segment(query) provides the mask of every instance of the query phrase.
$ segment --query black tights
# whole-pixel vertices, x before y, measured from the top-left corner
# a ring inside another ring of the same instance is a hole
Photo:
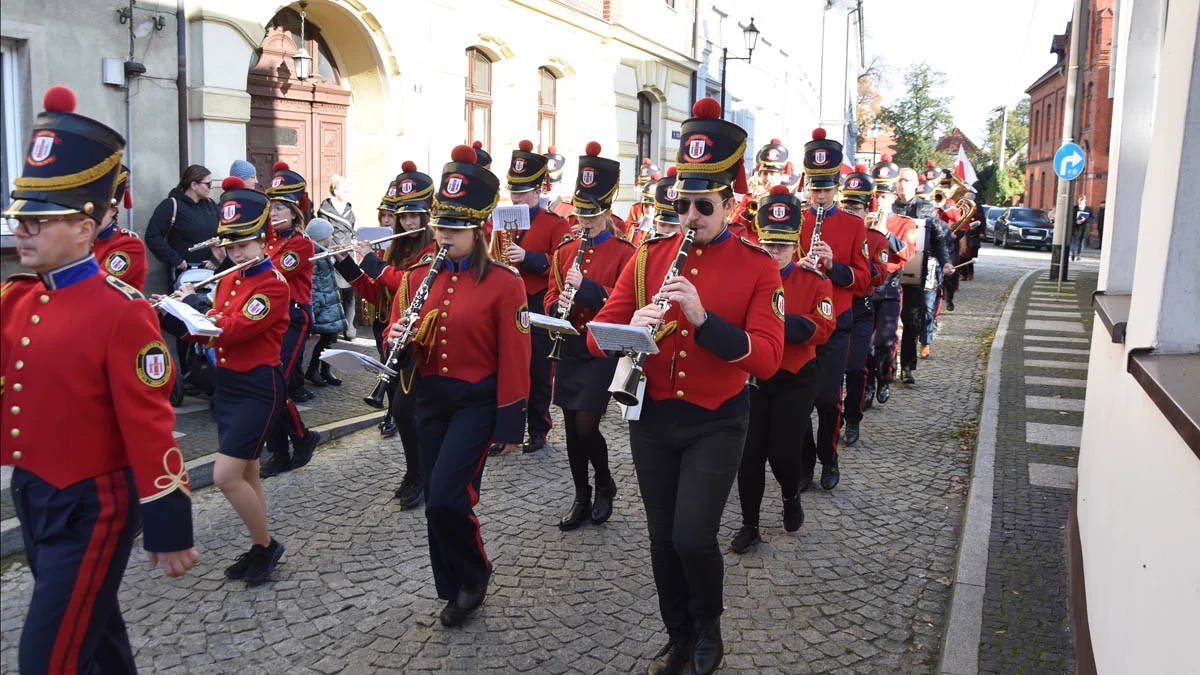
[[[406,471],[416,477],[420,477],[419,460],[419,447],[418,432],[415,414],[415,393],[405,394],[399,390],[400,378],[394,378],[392,386],[387,390],[389,401],[389,412],[396,425],[403,448],[406,460]]]
[[[606,484],[611,480],[608,463],[608,450],[606,441],[598,428],[604,413],[586,411],[564,410],[565,428],[569,463],[573,481],[577,491],[585,491],[589,486],[589,462],[595,471],[597,487]]]
[[[334,343],[337,337],[337,334],[320,333],[317,342],[315,343],[308,367],[308,372],[316,371],[322,365],[320,358],[324,350]]]

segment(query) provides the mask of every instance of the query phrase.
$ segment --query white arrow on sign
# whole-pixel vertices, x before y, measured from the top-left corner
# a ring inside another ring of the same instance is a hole
[[[1073,167],[1083,161],[1084,157],[1076,151],[1071,154],[1063,158],[1060,165],[1059,174],[1070,174],[1070,167]]]

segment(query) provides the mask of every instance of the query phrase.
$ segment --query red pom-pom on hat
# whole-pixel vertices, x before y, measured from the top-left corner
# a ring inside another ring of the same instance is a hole
[[[643,158],[641,162],[643,166],[644,165],[649,165],[652,161],[648,158]]]
[[[884,163],[891,163],[892,161],[892,156],[889,154],[884,154],[880,157],[880,161]]]
[[[416,172],[418,169],[416,163],[410,160],[407,160],[402,163],[402,172]]]
[[[464,145],[457,145],[451,152],[451,161],[470,164],[476,163],[478,156],[473,147]]]
[[[286,162],[278,161],[273,165],[272,170],[273,172],[277,172],[285,170],[290,170],[290,166]]]
[[[56,85],[47,90],[44,96],[43,104],[44,110],[52,112],[74,112],[77,103],[76,96],[72,90],[62,85]]]
[[[477,150],[483,148],[483,144],[482,141],[477,140],[473,142],[471,147]]]
[[[936,168],[936,162],[933,160],[928,160],[927,163],[927,168]]]
[[[534,146],[532,142],[528,140],[522,140],[519,144],[519,150],[526,152],[531,152]]]
[[[224,191],[237,188],[246,188],[244,181],[240,178],[236,176],[229,176],[222,181],[221,188]]]
[[[673,178],[677,177],[678,172],[677,167],[673,166],[669,167],[666,174],[668,178]]]
[[[782,141],[780,139],[776,138],[772,138],[770,141],[771,144],[778,145],[782,145]]]
[[[815,128],[812,133],[812,140],[824,140],[827,135],[826,130],[822,128]]]
[[[660,174],[656,172],[652,174],[651,174],[650,178],[652,181],[656,181],[661,179],[662,178],[661,174]]]
[[[716,119],[721,117],[722,113],[722,109],[720,103],[716,100],[710,97],[698,99],[691,110],[694,118],[707,118]]]
[[[555,146],[549,146],[547,150],[547,153],[553,155],[553,154],[557,154],[557,150]]]
[[[772,195],[791,195],[791,190],[785,185],[776,185],[770,189],[769,194]]]
[[[856,172],[866,172],[867,170],[866,166],[862,164],[856,164],[854,168],[855,173]]]
[[[588,143],[585,149],[586,155],[591,157],[595,157],[599,156],[602,149],[601,145],[597,142],[593,141]]]

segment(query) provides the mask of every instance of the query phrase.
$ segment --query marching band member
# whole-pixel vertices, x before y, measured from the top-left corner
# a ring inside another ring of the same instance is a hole
[[[570,200],[565,200],[558,194],[558,190],[562,183],[565,164],[565,157],[558,153],[556,146],[550,146],[544,156],[547,158],[546,180],[543,184],[541,202],[546,210],[562,218],[569,218],[573,212],[573,207]]]
[[[624,238],[628,241],[637,245],[644,240],[651,229],[654,219],[654,199],[657,183],[663,178],[656,173],[651,175],[651,179],[643,184],[640,189],[640,201],[636,204],[638,219],[631,224],[622,221],[614,215],[612,217],[614,221],[614,231],[625,230]],[[632,207],[628,219],[632,219],[636,212]],[[571,234],[576,234],[574,225]]]
[[[586,324],[604,305],[625,265],[635,252],[632,244],[614,235],[610,216],[611,204],[619,183],[620,162],[600,157],[599,143],[588,143],[587,154],[579,159],[579,173],[573,198],[574,210],[583,229],[581,236],[559,246],[552,258],[552,272],[544,306],[547,315],[558,316],[569,310],[568,318],[579,332],[579,336],[563,335],[559,338],[560,359],[555,370],[554,403],[562,408],[566,427],[567,454],[575,491],[574,503],[558,523],[561,530],[574,530],[589,519],[595,525],[610,519],[617,487],[609,469],[607,443],[599,428],[610,398],[609,388],[616,366],[615,360],[594,357],[587,349]],[[595,472],[595,503],[588,473],[589,463]],[[571,294],[563,294],[567,287],[573,290]]]
[[[809,244],[812,250],[801,250],[804,255],[817,254],[823,270],[833,284],[833,298],[837,327],[829,339],[817,349],[817,371],[815,378],[818,425],[815,443],[811,432],[803,434],[801,493],[809,487],[817,458],[821,459],[822,469],[820,485],[828,491],[837,485],[840,475],[837,454],[837,446],[842,414],[841,386],[846,363],[853,320],[852,299],[865,294],[870,287],[871,277],[866,228],[861,218],[845,213],[836,206],[836,192],[842,157],[842,143],[826,138],[826,130],[818,128],[813,133],[813,140],[805,145],[804,165],[812,207],[805,212],[800,240],[802,246]],[[824,219],[819,241],[812,244],[818,206],[824,208]]]
[[[151,563],[172,577],[182,576],[199,561],[193,542],[190,486],[182,455],[172,435],[175,416],[168,399],[174,377],[154,311],[134,287],[104,272],[91,251],[117,182],[124,138],[100,122],[74,113],[75,96],[68,88],[55,86],[44,95],[45,112],[38,114],[21,176],[14,179],[13,203],[3,215],[15,218],[13,230],[19,262],[36,273],[12,275],[0,288],[0,426],[5,440],[0,451],[0,464],[12,467],[11,489],[34,585],[20,638],[17,668],[23,673],[94,672],[135,673],[136,667],[118,602],[119,587],[139,529]],[[69,406],[70,421],[64,422],[64,405]]]
[[[749,425],[737,478],[743,525],[732,541],[732,550],[741,555],[760,543],[759,516],[765,485],[765,466],[768,461],[782,491],[784,529],[793,533],[801,527],[804,517],[798,490],[801,476],[801,460],[794,443],[798,418],[811,415],[816,391],[812,380],[816,370],[815,350],[834,330],[832,286],[813,258],[806,256],[796,261],[803,207],[786,186],[776,185],[759,201],[756,217],[760,241],[776,261],[783,282],[785,341],[782,363],[775,375],[751,388]]]
[[[402,172],[392,181],[378,209],[378,220],[381,226],[387,227],[398,233],[416,231],[421,233],[393,240],[380,258],[366,242],[359,242],[360,263],[356,264],[351,256],[341,256],[336,264],[336,269],[371,306],[372,325],[381,359],[386,355],[384,338],[387,328],[385,312],[390,310],[394,292],[404,290],[405,270],[423,260],[431,260],[436,248],[428,226],[434,190],[432,178],[418,170],[415,162],[405,161],[402,165]],[[395,494],[403,509],[414,509],[422,503],[425,495],[421,484],[419,440],[414,413],[417,372],[415,362],[408,362],[387,392],[389,398],[388,411],[380,427],[382,436],[389,437],[398,432],[405,455],[406,472]]]
[[[129,186],[130,180],[128,168],[122,164],[120,168],[116,190],[101,225],[101,231],[93,245],[93,253],[105,273],[118,277],[140,291],[144,290],[147,271],[147,251],[145,245],[136,233],[118,225],[121,203],[127,210],[133,206]]]
[[[947,246],[935,207],[926,197],[931,196],[934,188],[931,182],[919,183],[915,169],[905,168],[900,171],[896,187],[897,197],[892,210],[898,214],[925,221],[922,272],[917,284],[902,284],[903,292],[901,320],[903,327],[900,352],[901,380],[907,384],[916,384],[912,372],[917,366],[917,343],[926,339],[927,324],[933,321],[932,311],[927,311],[926,295],[928,291],[936,291],[940,274],[944,274],[953,267],[949,262]],[[914,254],[918,247],[914,245]]]
[[[856,295],[852,302],[852,327],[845,371],[845,405],[843,415],[845,422],[845,440],[848,446],[855,444],[860,436],[859,426],[870,399],[865,396],[867,379],[866,362],[875,323],[875,310],[871,300],[875,288],[886,281],[890,257],[889,242],[885,224],[881,221],[877,228],[868,228],[866,233],[871,274],[870,287],[861,295]],[[846,176],[843,184],[841,205],[844,212],[865,219],[872,203],[875,186],[874,181],[864,165],[855,166],[855,171]]]
[[[750,185],[750,192],[745,194],[731,223],[731,227],[741,228],[752,241],[757,241],[756,218],[751,211],[757,209],[760,201],[765,198],[771,188],[784,182],[790,172],[789,152],[780,139],[774,138],[760,149],[756,156],[755,178]]]
[[[224,248],[234,266],[260,258],[260,262],[218,281],[212,310],[207,313],[223,331],[215,338],[187,337],[190,341],[203,342],[216,349],[217,363],[213,413],[218,425],[219,446],[212,479],[245,524],[251,539],[251,548],[224,571],[227,578],[255,584],[267,581],[285,550],[269,533],[266,500],[260,477],[259,457],[269,430],[277,426],[288,387],[281,368],[281,348],[289,323],[289,285],[265,254],[270,202],[265,194],[245,188],[242,180],[231,176],[222,183],[221,218],[218,225],[219,246]],[[182,334],[182,326],[172,316],[164,324]],[[189,284],[182,289],[184,297],[193,291]]]
[[[571,236],[568,221],[539,207],[540,187],[545,178],[548,160],[546,156],[534,153],[532,141],[523,140],[513,152],[507,177],[509,193],[513,204],[524,204],[529,207],[530,229],[514,233],[506,250],[499,250],[501,242],[500,230],[495,230],[493,258],[518,267],[526,288],[528,306],[538,308],[543,307],[551,266],[550,258],[557,246]],[[551,343],[549,332],[543,328],[532,327],[532,355],[528,404],[528,425],[529,439],[521,449],[528,454],[542,449],[551,427],[550,409],[553,377],[553,362],[548,359]],[[494,447],[492,452],[499,452],[499,447]]]
[[[656,183],[655,192],[655,237],[665,237],[674,234],[682,234],[682,227],[679,215],[675,209],[675,201],[678,197],[677,185],[677,167],[669,167],[666,177]],[[634,243],[639,246],[649,239],[644,238]]]
[[[496,204],[499,185],[496,176],[478,166],[474,149],[458,145],[445,166],[432,208],[434,235],[444,256],[412,266],[394,301],[389,339],[398,340],[413,328],[412,349],[422,377],[417,386],[416,414],[420,439],[422,481],[426,495],[426,511],[430,555],[438,597],[448,601],[439,618],[445,626],[462,625],[483,602],[492,568],[484,549],[478,521],[474,513],[490,440],[500,445],[505,454],[514,450],[522,439],[530,369],[530,326],[525,286],[514,270],[490,260],[481,226]]]
[[[265,193],[270,199],[270,230],[266,236],[266,252],[287,282],[290,293],[289,310],[290,324],[282,339],[281,352],[282,371],[289,390],[283,413],[267,435],[266,444],[273,457],[262,468],[262,478],[307,465],[318,442],[317,435],[306,428],[295,405],[296,400],[301,402],[311,399],[312,394],[303,389],[303,379],[299,372],[311,318],[311,301],[314,246],[301,232],[309,205],[304,178],[290,169],[285,162],[277,162],[273,167],[275,174]],[[288,440],[293,444],[294,454],[288,455]],[[297,380],[301,383],[299,389],[293,388]]]
[[[871,172],[875,183],[875,207],[866,219],[870,229],[884,233],[888,240],[887,276],[882,284],[877,285],[870,299],[876,314],[872,344],[867,357],[867,380],[864,407],[868,407],[873,396],[883,405],[890,397],[890,384],[893,380],[902,295],[900,279],[903,267],[915,253],[916,239],[915,220],[893,213],[899,167],[892,162],[891,155],[885,154]],[[879,214],[884,216],[881,223]]]
[[[671,638],[648,667],[649,674],[678,673],[688,662],[695,673],[712,674],[722,661],[724,648],[719,625],[723,606],[723,559],[717,536],[722,512],[737,472],[748,421],[747,373],[766,380],[775,374],[782,359],[784,335],[784,294],[776,263],[762,248],[731,236],[727,224],[735,204],[733,189],[745,190],[744,156],[746,131],[722,118],[719,102],[707,97],[694,104],[692,118],[682,123],[675,205],[688,235],[653,238],[640,247],[595,321],[653,328],[660,352],[644,357],[645,384],[639,420],[630,422],[630,445],[647,516],[653,569],[663,621]],[[597,356],[604,354],[590,334],[589,349]]]
[[[643,157],[635,181],[635,186],[638,190],[639,196],[639,201],[632,205],[625,220],[617,231],[623,233],[630,238],[637,231],[648,206],[645,189],[647,185],[660,179],[659,170],[649,157]]]

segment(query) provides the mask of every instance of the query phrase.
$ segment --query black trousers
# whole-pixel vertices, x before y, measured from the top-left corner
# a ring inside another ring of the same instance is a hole
[[[871,300],[875,311],[875,321],[872,347],[867,358],[868,387],[873,388],[879,385],[892,383],[894,376],[894,365],[898,339],[898,328],[901,310],[901,303],[899,299]]]
[[[827,342],[816,348],[816,373],[814,377],[815,403],[818,419],[815,441],[812,433],[803,434],[801,438],[802,471],[812,472],[818,457],[824,465],[837,460],[837,442],[842,420],[842,385],[853,322],[853,314],[850,308],[837,317],[836,328]]]
[[[531,331],[532,351],[530,369],[531,374],[527,419],[529,438],[545,438],[552,427],[550,408],[552,400],[554,372],[553,363],[548,357],[553,343],[548,330],[532,327]],[[545,295],[545,291],[528,297],[529,308],[542,308]]]
[[[901,315],[901,320],[903,328],[900,353],[901,367],[911,370],[915,370],[917,366],[917,347],[918,341],[924,339],[927,319],[926,312],[925,294],[922,286],[902,286],[903,292]]]
[[[420,476],[420,448],[416,414],[416,388],[420,378],[414,360],[400,372],[400,377],[393,379],[391,387],[387,390],[389,414],[396,425],[405,456],[406,464],[406,471]],[[376,323],[372,327],[381,360],[385,359],[383,336],[388,324]]]
[[[638,421],[630,422],[630,445],[647,518],[653,570],[663,622],[673,637],[691,634],[695,622],[715,619],[722,613],[724,564],[717,538],[722,513],[737,473],[748,424],[748,414],[713,419],[696,424],[679,425],[669,415],[655,414],[652,401]]]
[[[289,390],[294,389],[293,385],[303,359],[303,353],[311,320],[311,308],[292,301],[290,311],[290,324],[284,335],[281,351],[281,368]],[[294,448],[310,433],[301,418],[295,403],[288,397],[283,404],[284,408],[277,421],[267,433],[266,446],[270,454],[290,458],[288,446],[289,439]],[[300,374],[299,378],[302,385],[304,375]]]
[[[796,375],[782,369],[772,378],[759,384],[757,389],[752,388],[750,394],[751,405],[748,430],[737,477],[743,524],[757,527],[765,486],[765,470],[768,462],[784,496],[790,496],[795,494],[802,476],[800,455],[794,443],[796,435],[807,430],[816,392],[813,385],[817,362],[814,358],[800,368]]]
[[[944,297],[947,302],[953,302],[955,295],[959,289],[960,279],[960,273],[962,269],[945,276],[943,283],[943,287]]]
[[[875,323],[875,308],[868,298],[856,298],[852,307],[853,317],[845,371],[845,401],[843,418],[848,422],[857,424],[862,420],[867,380],[867,355],[871,346]]]

